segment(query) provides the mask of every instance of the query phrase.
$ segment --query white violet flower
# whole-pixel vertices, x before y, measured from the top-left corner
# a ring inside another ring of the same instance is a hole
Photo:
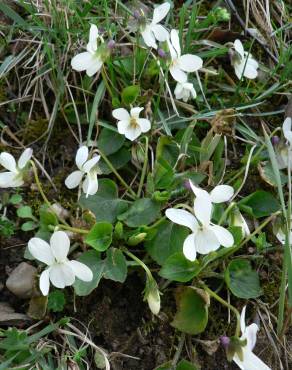
[[[232,58],[232,64],[234,68],[236,76],[237,76],[239,80],[243,76],[250,79],[254,79],[256,78],[258,74],[257,70],[259,66],[257,61],[253,58],[251,54],[245,51],[241,42],[239,39],[236,39],[233,44],[236,53],[235,54]]]
[[[24,184],[24,177],[26,170],[27,165],[32,156],[33,150],[27,147],[21,155],[17,163],[12,155],[6,152],[2,152],[0,155],[0,163],[4,168],[8,170],[8,171],[0,173],[0,188],[19,187]]]
[[[247,327],[245,323],[245,318],[246,306],[242,309],[241,318],[241,332],[242,334],[240,338],[242,340],[247,340],[246,346],[242,347],[243,357],[241,361],[237,354],[234,355],[233,360],[238,366],[241,370],[271,370],[261,359],[252,352],[255,346],[256,342],[257,331],[259,330],[257,324],[253,323]]]
[[[286,119],[284,121],[282,128],[284,136],[288,142],[291,147],[292,145],[292,118],[290,117],[286,117]]]
[[[157,49],[157,45],[156,40],[162,42],[166,41],[169,37],[169,33],[163,26],[158,23],[164,19],[168,13],[170,9],[170,3],[163,3],[155,8],[153,14],[153,18],[151,23],[147,23],[140,26],[141,34],[146,45],[153,48]]]
[[[220,203],[225,202],[230,200],[234,194],[234,190],[231,186],[227,185],[217,185],[209,194],[207,191],[200,188],[196,186],[191,182],[193,181],[189,181],[190,186],[192,190],[196,197],[203,195],[203,196],[208,197],[211,203]]]
[[[75,161],[79,170],[75,171],[68,176],[65,181],[66,188],[72,189],[78,187],[82,181],[84,176],[86,176],[82,184],[82,188],[87,197],[89,195],[93,195],[97,192],[98,188],[98,184],[97,173],[98,171],[97,164],[100,159],[100,155],[96,155],[89,159],[89,151],[87,146],[83,146],[78,149],[76,156]]]
[[[89,41],[87,45],[87,51],[81,53],[74,56],[71,62],[72,68],[78,72],[86,70],[86,74],[90,77],[92,76],[100,70],[105,60],[108,55],[109,51],[106,46],[102,37],[99,33],[97,26],[92,24],[90,30],[89,37]],[[101,43],[98,47],[98,42],[99,40]]]
[[[71,286],[75,281],[75,277],[76,277],[83,281],[88,282],[92,280],[93,274],[90,268],[83,263],[73,260],[69,261],[67,257],[70,246],[70,240],[66,233],[62,231],[58,231],[53,233],[50,239],[50,244],[39,238],[33,238],[29,240],[28,247],[29,251],[34,258],[44,263],[48,266],[41,274],[39,283],[40,289],[43,295],[48,295],[50,285],[50,281],[56,288],[64,288],[67,286]]]
[[[275,146],[276,157],[279,168],[280,169],[285,169],[289,167],[290,166],[291,171],[292,169],[292,121],[291,117],[286,117],[283,124],[282,128],[283,134],[286,140],[288,145],[286,145],[280,142],[279,144]]]
[[[195,99],[197,95],[193,85],[193,84],[187,81],[182,83],[178,82],[174,91],[175,96],[177,100],[182,100],[185,102],[187,102],[190,98]]]
[[[239,210],[237,209],[236,209],[231,216],[231,225],[236,227],[240,227],[242,231],[242,235],[246,237],[246,236],[250,235],[250,231],[248,225],[246,221]]]
[[[171,61],[170,65],[169,70],[173,78],[178,82],[183,83],[187,82],[187,73],[198,71],[202,67],[203,63],[202,59],[195,55],[189,54],[181,55],[181,51],[179,39],[178,31],[173,29],[170,34],[170,42],[168,39],[168,45],[171,57]]]
[[[139,137],[141,133],[145,133],[150,130],[151,124],[149,120],[144,118],[139,118],[139,115],[144,108],[139,107],[135,107],[130,110],[130,114],[125,108],[120,108],[113,110],[112,114],[114,118],[118,119],[118,133],[125,135],[126,138],[133,141]]]
[[[214,225],[211,221],[212,204],[210,195],[206,192],[201,194],[195,198],[194,205],[194,215],[188,211],[180,209],[171,208],[166,210],[166,216],[173,222],[187,227],[193,232],[185,240],[183,246],[183,252],[186,258],[194,262],[197,253],[203,254],[207,254],[218,249],[221,245],[225,247],[231,247],[234,243],[234,239],[231,233],[223,227],[218,225]]]

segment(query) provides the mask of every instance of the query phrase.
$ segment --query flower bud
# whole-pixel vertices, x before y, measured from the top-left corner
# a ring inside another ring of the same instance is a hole
[[[159,48],[157,51],[157,52],[159,56],[159,57],[164,58],[166,58],[166,53],[163,49]]]
[[[119,221],[118,221],[115,226],[114,231],[114,235],[116,239],[123,239],[123,224]]]
[[[272,137],[271,140],[271,141],[273,145],[277,145],[280,141],[280,140],[279,136],[276,135]]]
[[[139,10],[136,9],[133,13],[134,18],[138,20],[141,18],[141,14]]]
[[[226,336],[221,336],[220,338],[220,342],[225,349],[229,346],[230,342],[230,338]]]
[[[116,44],[114,40],[112,40],[112,39],[108,41],[107,45],[108,49],[112,50],[113,48],[114,50],[115,44]]]
[[[160,310],[160,294],[157,283],[156,282],[152,276],[150,278],[147,274],[146,288],[145,286],[144,296],[144,300],[147,300],[148,305],[151,311],[154,315],[158,315]]]
[[[140,243],[145,240],[145,239],[147,235],[147,233],[143,232],[135,235],[133,235],[128,239],[127,244],[130,246],[134,246]]]

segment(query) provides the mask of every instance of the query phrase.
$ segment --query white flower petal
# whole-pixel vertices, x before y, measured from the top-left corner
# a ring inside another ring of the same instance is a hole
[[[161,42],[162,42],[166,41],[169,37],[169,32],[161,25],[153,25],[151,28],[152,31],[156,39],[157,40]]]
[[[78,72],[83,71],[90,67],[94,62],[96,58],[94,55],[88,52],[83,52],[79,54],[78,54],[72,58],[71,63],[71,67]]]
[[[123,108],[119,108],[112,111],[112,113],[113,117],[117,119],[118,120],[122,121],[126,120],[124,121],[130,120],[130,115],[126,109]]]
[[[94,156],[83,165],[83,171],[87,173],[97,164],[100,159],[100,155],[96,155]]]
[[[190,229],[194,232],[196,232],[198,225],[196,218],[189,212],[185,210],[181,209],[170,208],[166,210],[165,214],[168,219],[177,224],[188,227]]]
[[[86,195],[87,198],[88,196],[89,195],[95,195],[98,190],[98,181],[96,172],[92,173],[89,172],[86,177],[84,182],[83,183],[82,187],[83,191]]]
[[[177,100],[178,98],[178,100],[183,98],[184,94],[184,84],[178,82],[175,88],[174,93]]]
[[[195,215],[203,225],[209,225],[211,217],[212,205],[210,197],[208,193],[206,194],[201,193],[199,196],[197,196],[194,202],[194,211]]]
[[[28,148],[24,150],[24,151],[21,155],[18,161],[18,166],[21,170],[22,169],[26,166],[27,162],[31,159],[33,152],[34,151],[30,148]]]
[[[198,253],[203,254],[207,254],[218,249],[220,247],[220,243],[217,238],[215,234],[210,229],[206,228],[202,230],[199,229],[195,235],[195,248]]]
[[[244,68],[244,62],[239,62],[241,63],[236,62],[235,61],[234,66],[235,73],[238,79],[240,80],[242,76]]]
[[[174,29],[172,29],[170,33],[171,43],[175,50],[178,58],[179,56],[180,58],[181,52],[179,37],[178,31]]]
[[[95,56],[94,59],[94,60],[91,65],[87,67],[86,72],[86,74],[90,77],[91,77],[100,70],[103,64],[103,62],[99,57]]]
[[[245,66],[244,72],[244,76],[247,78],[251,79],[255,79],[257,77],[258,73],[256,68],[252,65],[247,62]]]
[[[50,284],[49,277],[49,273],[50,269],[48,268],[41,273],[39,281],[39,286],[40,290],[44,296],[47,296],[49,292]]]
[[[246,306],[244,306],[241,312],[240,319],[240,326],[242,334],[244,335],[246,328],[245,320],[246,310]]]
[[[80,183],[82,179],[83,174],[84,173],[78,170],[70,174],[65,180],[65,184],[68,189],[72,189],[77,187]]]
[[[196,197],[200,196],[201,195],[206,197],[210,195],[209,194],[206,190],[204,190],[198,187],[190,180],[189,179],[189,184],[192,190]]]
[[[99,34],[97,26],[93,24],[91,24],[89,36],[89,42],[87,45],[87,49],[89,52],[94,53],[97,49],[97,39],[99,36]]]
[[[157,46],[155,38],[150,25],[146,25],[145,29],[141,32],[142,37],[145,43],[148,47],[153,47],[151,48],[157,49]]]
[[[24,181],[23,181],[22,177],[13,172],[2,172],[4,173],[0,173],[0,188],[18,187],[19,186],[23,185]]]
[[[67,234],[63,231],[57,231],[52,234],[52,235],[50,239],[50,244],[53,255],[54,255],[57,262],[61,262],[66,261],[70,246],[70,240]]]
[[[237,53],[242,57],[240,58],[244,58],[244,49],[242,44],[240,40],[238,39],[237,38],[234,42],[234,48]]]
[[[225,202],[231,199],[234,194],[234,188],[228,185],[218,185],[212,190],[210,194],[211,200],[214,203],[220,203]]]
[[[14,158],[11,154],[6,152],[2,152],[0,155],[0,163],[3,167],[12,172],[17,172],[16,163],[15,159]]]
[[[222,246],[227,247],[232,247],[234,244],[234,239],[232,234],[226,229],[225,228],[218,225],[214,225],[210,226],[210,228],[215,234],[218,240]]]
[[[246,328],[245,332],[245,336],[247,340],[247,345],[248,349],[252,351],[254,348],[256,343],[257,337],[257,333],[259,329],[257,324],[253,323],[247,327]]]
[[[285,133],[290,132],[292,131],[292,118],[290,117],[286,117],[283,123],[282,129],[285,137]]]
[[[67,263],[71,268],[76,277],[83,281],[88,282],[92,280],[93,279],[93,275],[92,271],[89,267],[82,263],[78,261],[72,260],[73,261],[68,261]]]
[[[140,127],[142,132],[144,133],[149,131],[151,128],[151,124],[149,120],[147,119],[140,118],[136,120],[138,121],[137,122]]]
[[[132,108],[130,112],[130,116],[133,118],[138,119],[140,114],[144,109],[143,107],[135,107],[133,108]]]
[[[39,238],[33,238],[29,240],[28,245],[28,249],[32,256],[36,259],[48,265],[52,265],[55,261],[54,255],[53,255],[49,244],[45,241]]]
[[[248,349],[245,346],[243,349],[243,361],[240,360],[237,354],[233,357],[233,361],[238,365],[240,369],[245,370],[271,370],[271,368],[266,365],[261,359]]]
[[[184,54],[186,55],[182,55],[178,60],[179,66],[183,71],[190,73],[188,72],[193,72],[198,71],[201,67],[202,69],[203,61],[199,56],[188,54]]]
[[[121,134],[125,135],[126,131],[130,125],[129,120],[122,120],[117,123],[118,131]]]
[[[196,253],[195,238],[195,234],[190,234],[185,240],[183,246],[183,252],[185,256],[188,260],[193,261],[196,259]]]
[[[187,74],[183,71],[176,65],[174,66],[170,66],[169,71],[174,79],[175,80],[178,82],[183,83],[187,81]]]
[[[65,264],[56,264],[51,267],[49,272],[50,280],[55,287],[63,289],[67,286],[71,286],[74,282],[75,280],[75,276],[73,271],[70,267]]]
[[[83,164],[87,161],[89,153],[88,147],[84,145],[85,146],[80,147],[77,151],[75,161],[76,164],[79,169],[79,170],[83,170],[82,169]]]
[[[170,9],[170,4],[167,2],[164,3],[156,7],[155,8],[153,13],[153,17],[152,24],[156,24],[158,23],[165,18],[168,13]]]
[[[140,126],[134,127],[128,126],[125,131],[125,137],[130,140],[133,141],[139,137],[142,131],[141,130]]]

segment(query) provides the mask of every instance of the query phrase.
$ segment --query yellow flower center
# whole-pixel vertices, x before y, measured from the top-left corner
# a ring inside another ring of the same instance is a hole
[[[136,118],[132,117],[131,116],[130,123],[131,128],[135,129],[136,128],[139,126],[137,121]]]

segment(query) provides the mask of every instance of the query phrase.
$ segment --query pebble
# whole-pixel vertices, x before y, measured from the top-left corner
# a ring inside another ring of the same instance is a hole
[[[36,274],[37,270],[36,268],[25,262],[22,262],[12,271],[6,282],[6,286],[12,293],[18,297],[25,299],[30,298],[32,294],[34,286],[34,278]]]

